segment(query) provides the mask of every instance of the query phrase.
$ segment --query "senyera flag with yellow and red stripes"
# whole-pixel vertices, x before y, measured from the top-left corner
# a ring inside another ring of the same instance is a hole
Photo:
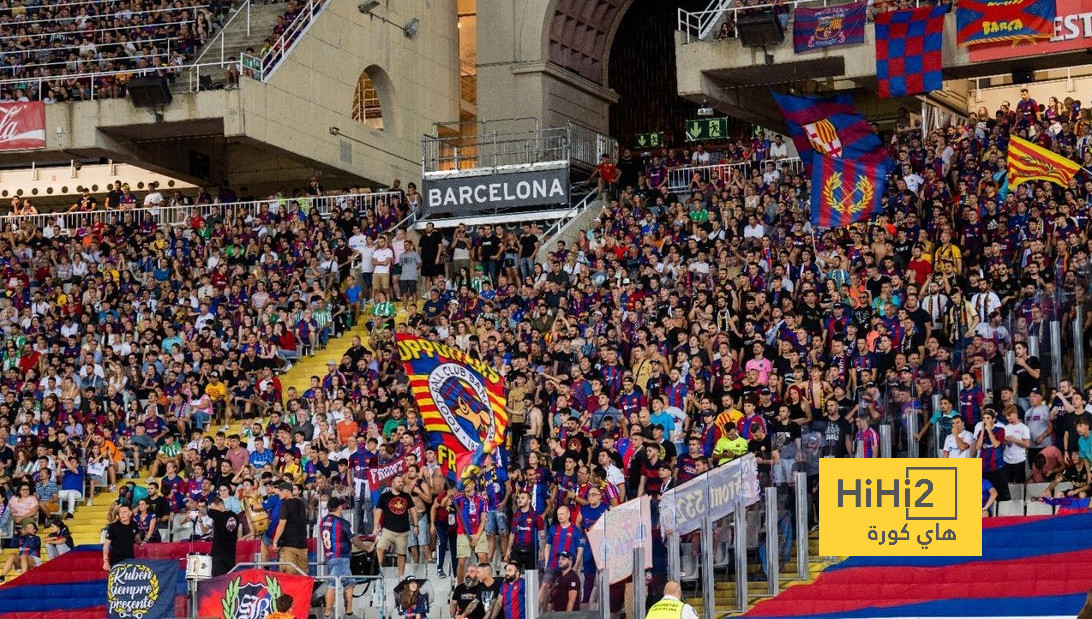
[[[1026,140],[1013,136],[1009,143],[1007,160],[1009,185],[1014,188],[1027,181],[1044,180],[1055,183],[1066,188],[1069,183],[1083,168],[1078,163]]]

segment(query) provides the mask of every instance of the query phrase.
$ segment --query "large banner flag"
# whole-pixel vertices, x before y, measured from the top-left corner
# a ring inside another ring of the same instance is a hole
[[[793,13],[793,40],[795,53],[802,53],[835,46],[860,44],[864,43],[867,3],[857,3],[826,7],[816,9],[796,8]]]
[[[780,108],[801,159],[810,170],[813,153],[853,159],[869,163],[878,163],[887,159],[888,155],[879,138],[865,118],[857,111],[850,94],[846,93],[827,96],[812,96],[771,93]]]
[[[0,103],[0,151],[32,149],[46,148],[45,123],[45,105],[42,101],[35,102],[8,102]]]
[[[943,85],[942,71],[942,50],[944,17],[948,9],[947,5],[884,12],[876,15],[875,22],[876,57],[880,96],[885,98],[902,97],[941,89]]]
[[[158,619],[174,616],[175,602],[180,573],[180,565],[178,560],[159,560],[136,559],[124,561],[112,567],[108,575],[106,592],[107,598],[107,619]]]
[[[1045,180],[1066,187],[1082,168],[1079,164],[1061,155],[1018,137],[1012,136],[1009,143],[1007,162],[1010,187],[1015,187],[1025,182],[1035,180]]]
[[[813,159],[811,206],[811,222],[814,227],[829,228],[845,226],[867,219],[874,213],[880,211],[881,199],[885,192],[888,163],[865,163],[816,154]]]
[[[404,333],[397,333],[396,338],[400,356],[405,365],[413,395],[419,408],[429,439],[429,446],[436,449],[439,463],[448,478],[458,479],[466,466],[473,463],[473,454],[490,453],[506,440],[507,416],[502,376],[489,364],[468,355],[459,349]]]
[[[306,576],[255,569],[246,569],[199,582],[197,592],[198,616],[204,618],[214,617],[218,619],[264,619],[274,612],[276,599],[285,593],[293,597],[293,603],[290,613],[295,617],[309,617],[314,579]]]
[[[1054,34],[1055,12],[1055,0],[960,0],[957,7],[957,42],[961,46],[1010,40],[1017,41],[1024,41],[1036,39],[1050,39]]]

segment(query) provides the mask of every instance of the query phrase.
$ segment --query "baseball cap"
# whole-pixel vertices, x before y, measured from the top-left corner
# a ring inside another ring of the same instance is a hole
[[[565,551],[563,551],[558,554],[559,559],[560,558],[568,558],[571,562],[574,558],[574,557],[571,552]]]

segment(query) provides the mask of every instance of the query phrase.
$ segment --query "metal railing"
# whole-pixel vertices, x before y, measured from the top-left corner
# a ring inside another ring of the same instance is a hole
[[[70,34],[77,34],[81,37],[88,35],[100,34],[108,31],[112,32],[125,29],[142,29],[147,27],[146,23],[128,26],[123,25],[75,31],[71,33],[61,33],[49,32],[7,36],[0,36],[0,43],[10,39],[23,38],[42,38],[51,37],[57,34],[65,35]],[[167,8],[151,9],[131,12],[131,16],[142,16],[160,13],[188,13],[192,12],[193,20],[165,23],[156,23],[155,26],[189,23],[194,23],[200,11],[209,8],[207,4],[198,6],[182,8]],[[23,27],[35,24],[57,23],[57,19],[24,20],[16,22],[10,24]],[[105,16],[88,16],[88,21],[93,21],[107,17],[115,17],[116,15]],[[51,9],[59,5],[50,5]]]
[[[793,174],[804,171],[803,162],[797,157],[778,159],[770,159],[759,162],[731,162],[694,166],[686,166],[668,170],[668,188],[673,192],[687,191],[696,180],[703,180],[711,182],[730,181],[737,172],[745,178],[749,176],[750,170],[755,167],[765,173],[766,164],[772,162],[782,175]]]
[[[705,10],[694,12],[678,9],[678,30],[687,34],[687,43],[692,39],[703,40],[708,40],[729,9],[733,4],[735,0],[712,0]]]
[[[107,76],[121,76],[127,78],[157,76],[167,78],[177,78],[184,72],[189,71],[187,92],[198,92],[202,71],[206,76],[214,72],[222,72],[226,67],[233,66],[237,68],[241,67],[241,61],[228,61],[220,63],[219,62],[109,71],[96,71],[65,75],[1,79],[0,84],[0,91],[6,86],[24,85],[29,88],[33,85],[38,90],[34,100],[44,100],[46,92],[49,88],[74,81],[84,83],[88,90],[88,98],[80,100],[87,101],[106,98],[113,98],[112,95],[102,96],[99,78]]]
[[[440,172],[471,168],[483,168],[560,161],[569,161],[594,166],[605,153],[616,162],[618,153],[618,144],[616,140],[585,126],[570,122],[562,127],[535,128],[524,131],[500,132],[480,132],[470,135],[457,135],[450,137],[424,136],[422,143],[422,163],[424,172]]]
[[[308,0],[301,8],[299,14],[276,40],[270,49],[262,55],[260,70],[255,74],[258,80],[267,81],[299,42],[303,39],[303,36],[326,5],[327,0]]]
[[[322,217],[328,217],[334,210],[348,208],[360,214],[375,212],[380,205],[389,205],[402,196],[397,192],[377,192],[366,194],[345,194],[294,198],[286,197],[273,197],[261,200],[127,209],[118,209],[49,213],[29,215],[7,216],[0,220],[5,227],[31,225],[41,228],[47,225],[58,227],[62,234],[71,234],[98,221],[109,223],[119,223],[127,221],[138,224],[149,220],[158,227],[177,226],[185,224],[198,215],[205,217],[212,215],[240,218],[259,212],[264,205],[277,210],[287,209],[294,203],[298,203],[301,211],[306,214],[316,209]]]
[[[215,36],[213,40],[206,43],[193,62],[199,65],[208,53],[219,45],[220,60],[221,64],[225,62],[226,36],[228,29],[236,19],[245,16],[245,30],[248,37],[251,35],[251,5],[250,0],[245,0],[223,25]]]

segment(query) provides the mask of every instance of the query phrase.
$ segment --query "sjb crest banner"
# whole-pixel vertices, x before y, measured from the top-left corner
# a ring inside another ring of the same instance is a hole
[[[793,13],[793,30],[794,50],[797,54],[835,46],[864,44],[867,2],[856,3],[826,7],[816,9],[796,8]]]
[[[412,392],[419,409],[431,447],[437,450],[438,460],[445,474],[454,479],[461,468],[460,463],[470,462],[469,454],[493,451],[504,443],[507,424],[507,416],[502,376],[489,364],[468,355],[459,349],[399,332],[397,342],[401,359],[405,364]]]
[[[112,619],[158,619],[175,615],[175,598],[180,580],[180,566],[178,560],[126,560],[112,567],[109,573],[107,583],[107,618]]]
[[[248,569],[198,582],[198,617],[214,617],[221,619],[264,619],[274,612],[276,600],[283,594],[291,595],[294,601],[290,612],[295,617],[305,617],[309,615],[314,579],[300,575],[254,569]]]

